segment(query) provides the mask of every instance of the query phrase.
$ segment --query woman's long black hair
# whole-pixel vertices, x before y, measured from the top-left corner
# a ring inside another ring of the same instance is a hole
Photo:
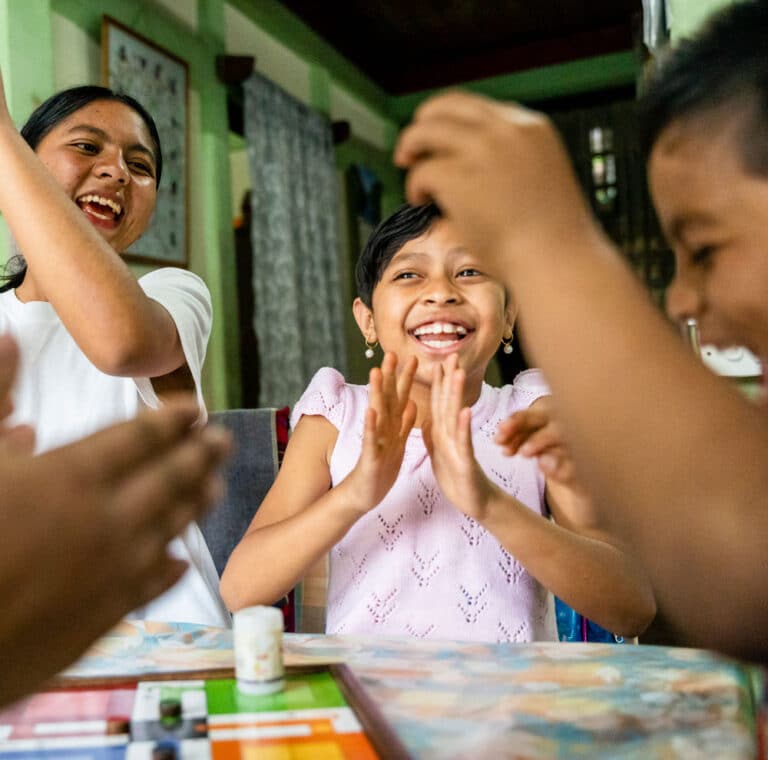
[[[149,133],[156,166],[156,185],[159,185],[162,172],[162,152],[159,134],[154,120],[147,110],[131,96],[100,86],[87,85],[67,89],[53,95],[40,105],[30,116],[21,130],[21,135],[34,151],[48,133],[62,121],[80,109],[95,101],[116,101],[128,106],[141,117]],[[0,274],[0,292],[14,289],[22,284],[27,270],[27,266],[22,254],[18,253],[10,258]]]

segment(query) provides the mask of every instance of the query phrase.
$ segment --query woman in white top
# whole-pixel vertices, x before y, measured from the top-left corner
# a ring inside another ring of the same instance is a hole
[[[28,423],[36,427],[38,452],[62,445],[115,422],[133,417],[141,406],[157,407],[161,394],[174,390],[194,391],[198,397],[201,422],[206,418],[199,380],[211,324],[210,297],[203,281],[188,271],[168,268],[155,271],[136,281],[120,256],[148,227],[155,205],[163,158],[158,133],[152,118],[136,100],[100,87],[77,87],[55,94],[35,110],[19,134],[12,123],[0,83],[0,164],[3,168],[0,207],[20,253],[11,260],[0,278],[0,332],[12,332],[21,347],[21,369],[14,397],[13,423]],[[181,582],[137,615],[145,618],[225,625],[229,620],[215,592],[215,570],[197,525],[169,545],[173,553],[192,562]]]

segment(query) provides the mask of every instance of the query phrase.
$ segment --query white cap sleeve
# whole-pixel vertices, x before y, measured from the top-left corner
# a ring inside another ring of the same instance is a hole
[[[167,267],[153,271],[139,279],[139,284],[148,297],[160,303],[170,315],[176,327],[185,359],[195,385],[195,391],[200,411],[199,423],[204,423],[208,417],[202,392],[201,375],[212,324],[212,307],[209,291],[201,278],[186,270]],[[160,403],[149,377],[133,378],[142,400],[149,407],[156,408]]]
[[[533,368],[519,373],[515,378],[513,384],[513,393],[519,408],[526,408],[541,396],[550,395],[551,391],[543,374],[539,369]]]

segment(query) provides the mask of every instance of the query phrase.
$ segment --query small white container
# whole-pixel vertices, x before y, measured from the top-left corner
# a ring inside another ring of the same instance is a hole
[[[235,667],[238,689],[245,694],[269,694],[282,690],[285,686],[282,643],[283,635],[283,616],[280,609],[267,606],[254,606],[239,610],[234,614],[233,631],[235,658]]]

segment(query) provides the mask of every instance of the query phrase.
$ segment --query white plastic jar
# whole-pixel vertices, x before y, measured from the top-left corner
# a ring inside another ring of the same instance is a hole
[[[268,606],[254,606],[239,610],[234,614],[233,627],[236,678],[239,690],[247,694],[269,694],[282,690],[285,685],[282,642],[283,638],[283,616],[280,609]]]

